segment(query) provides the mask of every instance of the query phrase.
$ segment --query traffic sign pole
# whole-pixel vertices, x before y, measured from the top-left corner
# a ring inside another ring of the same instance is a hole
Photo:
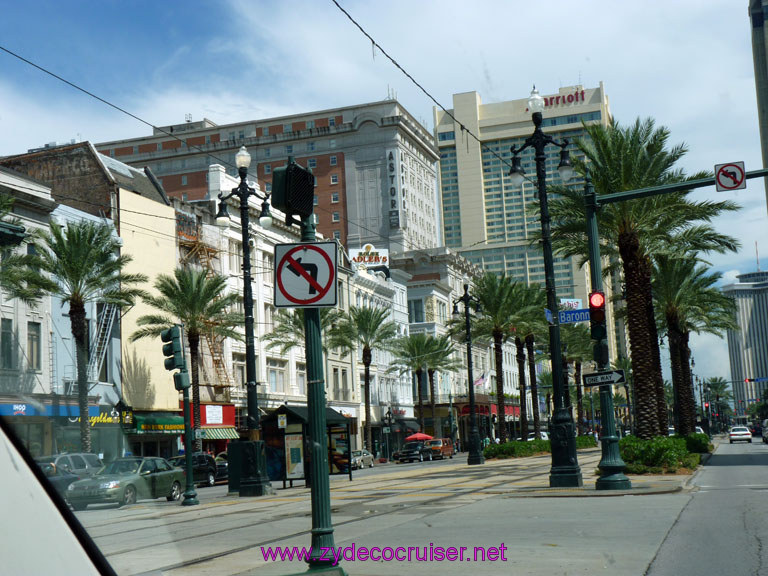
[[[631,481],[623,472],[626,466],[621,457],[616,434],[612,393],[612,386],[603,384],[600,388],[600,402],[602,415],[601,422],[602,426],[601,437],[602,458],[598,466],[601,475],[596,482],[596,490],[624,490],[631,489]],[[587,220],[587,230],[590,264],[592,291],[603,292],[602,277],[597,219],[597,198],[588,170],[585,176],[585,201]],[[606,334],[595,344],[594,355],[599,370],[605,370],[610,367],[609,356],[606,352],[608,344]]]

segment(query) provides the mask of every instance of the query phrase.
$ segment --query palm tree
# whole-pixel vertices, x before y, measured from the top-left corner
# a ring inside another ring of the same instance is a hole
[[[583,395],[581,379],[582,364],[592,360],[593,352],[591,344],[589,329],[585,325],[579,324],[561,326],[562,341],[566,344],[566,352],[563,356],[567,359],[568,363],[573,363],[575,368],[574,377],[574,386],[576,390],[577,416],[577,427],[579,435],[584,434],[583,423],[584,418]]]
[[[658,324],[664,327],[668,337],[671,369],[675,398],[677,433],[685,436],[695,432],[696,408],[690,364],[690,352],[688,342],[691,331],[720,334],[727,329],[735,327],[735,303],[714,286],[722,276],[718,273],[708,273],[708,269],[693,255],[678,257],[657,255],[653,271],[653,294]]]
[[[36,281],[39,276],[28,256],[14,250],[14,245],[0,246],[0,289],[11,298],[16,298],[28,304],[35,304],[43,294],[44,290]],[[11,214],[15,198],[4,194],[0,194],[0,219],[3,223],[18,226],[22,226],[21,222]],[[28,236],[23,242],[34,242],[34,237]]]
[[[541,312],[546,306],[546,293],[540,285],[531,285],[524,293],[525,310],[521,312],[525,319],[520,325],[527,332],[524,339],[527,355],[529,374],[530,389],[532,401],[532,414],[535,438],[540,439],[540,426],[539,397],[536,372],[537,357],[535,348],[537,335],[543,335],[548,333],[548,326],[545,315]]]
[[[435,393],[435,383],[434,378],[436,372],[451,371],[458,369],[462,364],[454,358],[453,342],[449,336],[441,335],[436,336],[430,336],[428,343],[428,352],[426,358],[426,367],[429,381],[431,414],[433,425],[433,431],[437,436],[438,430],[436,422]]]
[[[506,441],[506,427],[503,423],[505,411],[503,372],[503,346],[515,329],[521,334],[525,334],[528,321],[533,312],[543,317],[543,306],[534,312],[531,307],[537,304],[532,301],[530,289],[523,283],[514,281],[503,275],[499,276],[491,272],[487,272],[477,280],[474,293],[480,303],[481,310],[472,331],[480,338],[490,338],[493,343],[495,357],[497,414],[502,424],[499,428],[499,438],[502,443]],[[521,409],[523,411],[524,389],[521,385]],[[524,380],[524,368],[521,374],[521,384]]]
[[[394,346],[393,351],[400,369],[401,373],[412,373],[415,377],[417,385],[418,407],[420,431],[425,432],[424,421],[424,411],[422,377],[427,363],[427,358],[430,352],[430,337],[427,333],[419,332],[398,338]]]
[[[734,399],[732,390],[729,389],[729,383],[721,377],[712,377],[705,380],[704,386],[708,388],[709,392],[710,403],[712,414],[728,414],[730,411],[730,406]]]
[[[598,216],[600,249],[603,256],[619,258],[626,287],[627,320],[635,385],[638,437],[650,438],[666,426],[659,415],[664,408],[660,404],[661,370],[651,292],[651,256],[669,249],[672,235],[683,240],[688,249],[705,252],[730,250],[738,245],[734,239],[715,232],[709,222],[718,215],[739,208],[732,202],[691,201],[686,191],[614,203],[601,207]],[[685,144],[667,148],[670,132],[664,127],[656,128],[653,119],[639,120],[626,128],[613,121],[607,126],[593,125],[585,127],[588,138],[577,139],[577,145],[586,157],[574,161],[575,168],[583,174],[589,169],[598,195],[656,186],[685,180],[685,173],[674,165],[687,151]],[[560,197],[551,200],[553,244],[558,254],[564,257],[581,256],[583,263],[588,260],[588,245],[585,228],[585,206],[581,190],[559,188]],[[692,178],[700,178],[705,174],[696,174]]]
[[[41,290],[61,299],[63,304],[68,304],[71,330],[76,349],[76,365],[80,422],[81,449],[85,452],[91,452],[91,427],[88,417],[88,392],[87,369],[89,346],[87,339],[86,305],[95,302],[124,307],[133,305],[136,298],[145,294],[137,285],[148,280],[143,274],[124,274],[123,269],[132,259],[126,255],[118,255],[121,244],[110,225],[88,221],[80,221],[63,227],[55,223],[51,224],[49,230],[39,232],[34,241],[35,253],[29,256],[25,284],[30,292]]]
[[[278,348],[279,354],[284,355],[293,348],[305,345],[305,332],[304,311],[303,307],[289,310],[283,309],[278,310],[275,324],[271,332],[263,336],[262,340],[267,343],[267,348]],[[328,345],[328,339],[332,326],[343,317],[343,313],[337,308],[320,308],[320,320],[323,334],[322,343],[323,353],[327,356],[329,350]]]
[[[376,349],[381,350],[392,350],[397,337],[397,328],[394,322],[388,320],[391,311],[384,308],[364,308],[352,307],[349,312],[329,331],[329,344],[330,348],[340,347],[355,353],[360,345],[362,349],[362,359],[364,367],[365,425],[366,447],[371,452],[372,446],[370,403],[370,365],[372,361],[372,351]]]
[[[157,337],[163,331],[176,324],[183,324],[190,351],[190,366],[193,398],[194,430],[199,429],[201,420],[199,377],[200,355],[200,340],[202,336],[228,337],[241,340],[242,336],[235,329],[243,323],[243,315],[230,312],[230,307],[241,297],[235,293],[226,294],[227,280],[222,276],[216,274],[209,276],[205,270],[178,267],[173,276],[162,274],[156,278],[154,286],[160,296],[146,295],[143,299],[146,304],[158,310],[158,314],[144,315],[137,319],[137,325],[144,326],[129,337],[132,342],[144,337]],[[202,448],[202,440],[197,439],[195,449],[199,452]]]

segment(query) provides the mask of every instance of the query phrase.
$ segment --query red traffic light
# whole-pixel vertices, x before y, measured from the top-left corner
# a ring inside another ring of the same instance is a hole
[[[705,402],[705,408],[709,408],[709,402]]]
[[[603,308],[605,305],[605,296],[603,292],[595,291],[589,294],[589,305],[591,309],[596,308]]]

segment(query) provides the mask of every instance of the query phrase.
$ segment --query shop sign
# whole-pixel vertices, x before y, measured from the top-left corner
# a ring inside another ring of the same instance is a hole
[[[389,266],[389,249],[377,249],[371,244],[365,244],[362,249],[350,249],[349,252],[351,261],[359,264],[363,264],[373,266],[377,266],[381,265],[385,266]]]
[[[223,424],[223,407],[220,405],[205,405],[206,419],[206,425],[219,424]]]

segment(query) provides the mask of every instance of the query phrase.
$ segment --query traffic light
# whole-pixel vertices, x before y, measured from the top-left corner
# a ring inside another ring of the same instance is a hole
[[[705,408],[708,409],[709,407],[709,402],[705,402]]]
[[[175,389],[180,391],[186,389],[190,388],[190,383],[189,376],[185,369],[180,372],[174,373],[173,377]]]
[[[601,291],[594,291],[589,294],[590,325],[591,331],[591,339],[599,341],[604,340],[607,336],[605,305],[605,294]]]
[[[745,383],[755,382],[755,379],[749,378],[745,378]]]
[[[183,353],[183,348],[181,338],[181,331],[179,326],[173,326],[161,332],[161,339],[164,344],[162,349],[163,354],[166,358],[164,362],[165,369],[171,371],[185,368]]]
[[[313,212],[315,179],[312,173],[294,162],[290,157],[288,165],[273,169],[273,176],[271,202],[272,206],[284,212],[287,217],[287,222],[290,222],[291,215],[295,214],[303,218],[310,216]]]

